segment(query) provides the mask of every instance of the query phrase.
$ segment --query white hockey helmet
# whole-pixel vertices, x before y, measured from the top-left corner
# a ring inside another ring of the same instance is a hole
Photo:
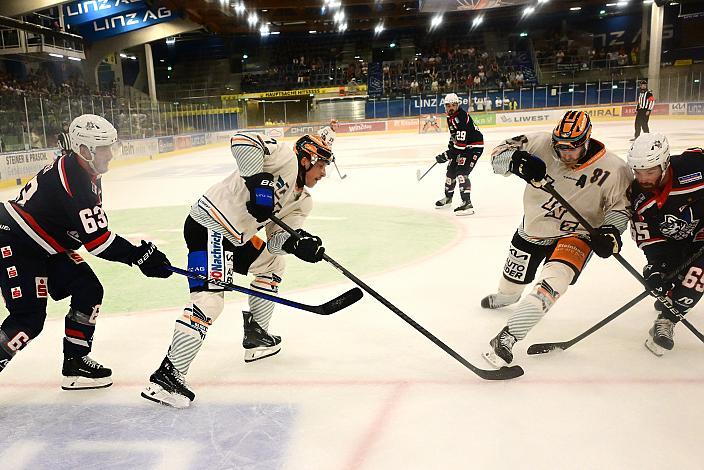
[[[649,169],[658,166],[664,171],[668,168],[670,161],[670,153],[668,140],[663,134],[653,133],[646,133],[640,135],[633,143],[627,155],[627,161],[630,168],[634,170],[638,170]]]
[[[449,93],[445,96],[444,100],[444,104],[459,104],[461,103],[460,99],[457,94],[453,93]]]
[[[69,133],[71,150],[73,150],[79,157],[83,158],[96,173],[102,173],[108,170],[99,171],[95,166],[96,151],[101,147],[106,147],[111,153],[112,158],[116,157],[121,149],[118,139],[118,134],[116,129],[111,123],[101,116],[90,114],[84,114],[74,119],[69,126]],[[91,155],[90,160],[81,154],[80,149],[82,145],[87,147]]]

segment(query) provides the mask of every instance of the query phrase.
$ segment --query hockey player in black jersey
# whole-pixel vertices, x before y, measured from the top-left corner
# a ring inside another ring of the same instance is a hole
[[[662,134],[643,134],[634,141],[628,153],[628,164],[634,170],[636,178],[631,187],[630,196],[633,210],[632,223],[632,235],[638,246],[644,251],[647,261],[643,274],[648,286],[667,296],[680,314],[685,315],[701,298],[704,292],[704,259],[697,260],[676,278],[666,281],[663,274],[673,269],[700,247],[704,239],[704,153],[701,148],[689,149],[679,155],[670,156],[668,140]],[[660,312],[644,345],[658,357],[674,346],[674,328],[680,318],[656,302],[656,307]]]
[[[151,277],[167,277],[172,273],[164,268],[169,259],[152,244],[144,241],[138,247],[108,229],[108,219],[102,208],[101,175],[108,171],[109,162],[119,149],[116,130],[108,121],[99,116],[86,114],[78,117],[70,124],[69,134],[71,147],[67,153],[43,169],[25,185],[16,199],[0,204],[0,288],[10,315],[0,325],[0,372],[12,358],[42,331],[48,298],[59,300],[70,297],[70,307],[65,319],[64,355],[62,388],[67,390],[108,387],[112,384],[111,371],[89,358],[96,323],[103,296],[103,287],[89,265],[75,250],[83,246],[92,254],[107,260],[138,266],[144,275]]]
[[[447,150],[435,157],[438,163],[444,163],[449,161],[447,167],[445,187],[445,197],[436,202],[436,208],[449,207],[452,201],[456,182],[458,182],[461,196],[462,204],[454,209],[455,215],[470,215],[474,213],[470,197],[471,185],[469,176],[482,152],[484,147],[483,136],[467,112],[461,108],[459,97],[454,93],[449,93],[445,98],[444,103],[447,116],[447,121],[450,132],[450,139]]]

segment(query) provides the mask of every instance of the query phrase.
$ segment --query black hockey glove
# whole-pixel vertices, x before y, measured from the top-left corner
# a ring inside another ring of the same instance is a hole
[[[274,176],[270,173],[262,172],[248,177],[244,177],[246,186],[250,193],[250,198],[246,205],[248,212],[259,222],[264,222],[271,216],[274,210]]]
[[[528,152],[521,150],[517,150],[512,154],[509,166],[509,171],[515,174],[531,184],[541,181],[546,177],[546,165],[540,158]]]
[[[164,267],[171,264],[165,254],[157,249],[153,243],[142,240],[140,246],[134,247],[131,258],[131,264],[136,264],[144,275],[148,277],[167,278],[173,274]]]
[[[646,284],[650,290],[654,291],[659,295],[663,296],[667,294],[667,292],[673,289],[675,285],[674,280],[665,280],[665,273],[669,270],[668,265],[664,262],[660,263],[646,265],[643,270],[643,275]]]
[[[311,263],[315,263],[322,260],[325,251],[320,238],[309,233],[301,229],[295,231],[301,238],[292,235],[282,244],[282,249],[288,253],[294,254],[295,256],[304,261]]]
[[[437,163],[444,163],[448,161],[448,157],[447,152],[443,152],[435,157]]]
[[[618,229],[614,226],[609,224],[595,228],[595,233],[591,235],[589,244],[592,250],[601,258],[607,258],[620,252],[622,245],[621,235]]]

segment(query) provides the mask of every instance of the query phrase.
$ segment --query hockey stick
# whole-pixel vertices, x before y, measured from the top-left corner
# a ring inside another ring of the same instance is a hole
[[[497,370],[485,370],[477,367],[470,363],[456,352],[412,319],[341,265],[325,253],[322,258],[332,265],[344,275],[414,328],[456,360],[480,377],[487,380],[503,380],[515,378],[524,374],[523,369],[519,366],[503,367]],[[270,219],[280,226],[293,237],[300,237],[300,235],[276,216],[272,215]]]
[[[701,341],[704,342],[704,335],[697,330],[690,322],[686,320],[680,312],[671,304],[670,299],[654,290],[650,290],[642,275],[618,253],[613,255],[616,260],[635,278],[648,290],[651,295],[661,302],[668,311],[679,318],[684,325]],[[574,216],[577,220],[587,231],[591,236],[596,233],[595,229],[581,215],[574,207],[559,194],[552,184],[553,179],[548,176],[542,183],[541,187],[558,201],[568,212]]]
[[[189,278],[202,281],[219,286],[227,290],[248,294],[260,298],[294,308],[322,315],[330,315],[351,305],[361,299],[363,295],[362,291],[356,287],[325,303],[320,305],[309,305],[264,293],[247,288],[204,276],[191,271],[184,270],[173,266],[167,266],[166,269]]]
[[[419,181],[423,179],[438,163],[439,162],[435,162],[427,171],[421,175],[421,170],[419,169],[418,168],[416,174],[417,178],[417,181]]]
[[[347,176],[347,174],[342,175],[335,161],[333,159],[333,163],[336,169],[341,180],[345,179]]]
[[[531,355],[547,353],[556,349],[566,350],[593,333],[613,320],[651,294],[651,292],[647,290],[642,292],[636,297],[620,308],[581,334],[570,340],[562,342],[540,343],[531,345],[527,350],[527,354]],[[704,247],[692,255],[685,261],[676,268],[665,275],[664,280],[672,279],[698,259],[704,255]]]

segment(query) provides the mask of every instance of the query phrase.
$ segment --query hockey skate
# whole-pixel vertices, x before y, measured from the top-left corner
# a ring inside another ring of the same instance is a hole
[[[178,408],[187,408],[194,399],[196,395],[187,387],[184,376],[176,369],[168,358],[164,358],[159,368],[150,377],[150,383],[140,395],[144,398],[161,404]]]
[[[461,205],[454,209],[454,214],[457,216],[462,216],[471,215],[475,213],[471,201],[467,200],[468,201],[463,201]]]
[[[487,309],[495,309],[502,308],[515,303],[521,298],[520,292],[518,295],[509,295],[500,293],[491,294],[485,297],[481,301],[481,307]]]
[[[436,200],[435,207],[437,209],[449,208],[451,207],[452,199],[451,197],[443,197],[443,198],[437,201]]]
[[[668,319],[661,316],[659,316],[655,321],[649,332],[649,337],[646,339],[645,344],[646,348],[660,358],[666,350],[672,350],[674,346],[674,329],[675,323]]]
[[[62,370],[63,379],[61,388],[65,390],[76,390],[106,388],[112,385],[111,373],[111,369],[104,367],[87,356],[79,357],[64,358]]]
[[[244,361],[247,363],[266,358],[277,354],[281,349],[281,336],[271,335],[265,330],[253,319],[253,315],[249,312],[243,310],[244,326],[244,335],[242,344],[245,350],[244,355]]]
[[[500,368],[508,365],[513,361],[512,347],[516,342],[516,338],[508,331],[508,327],[506,325],[497,336],[490,341],[491,350],[482,354],[485,360],[495,367]]]

